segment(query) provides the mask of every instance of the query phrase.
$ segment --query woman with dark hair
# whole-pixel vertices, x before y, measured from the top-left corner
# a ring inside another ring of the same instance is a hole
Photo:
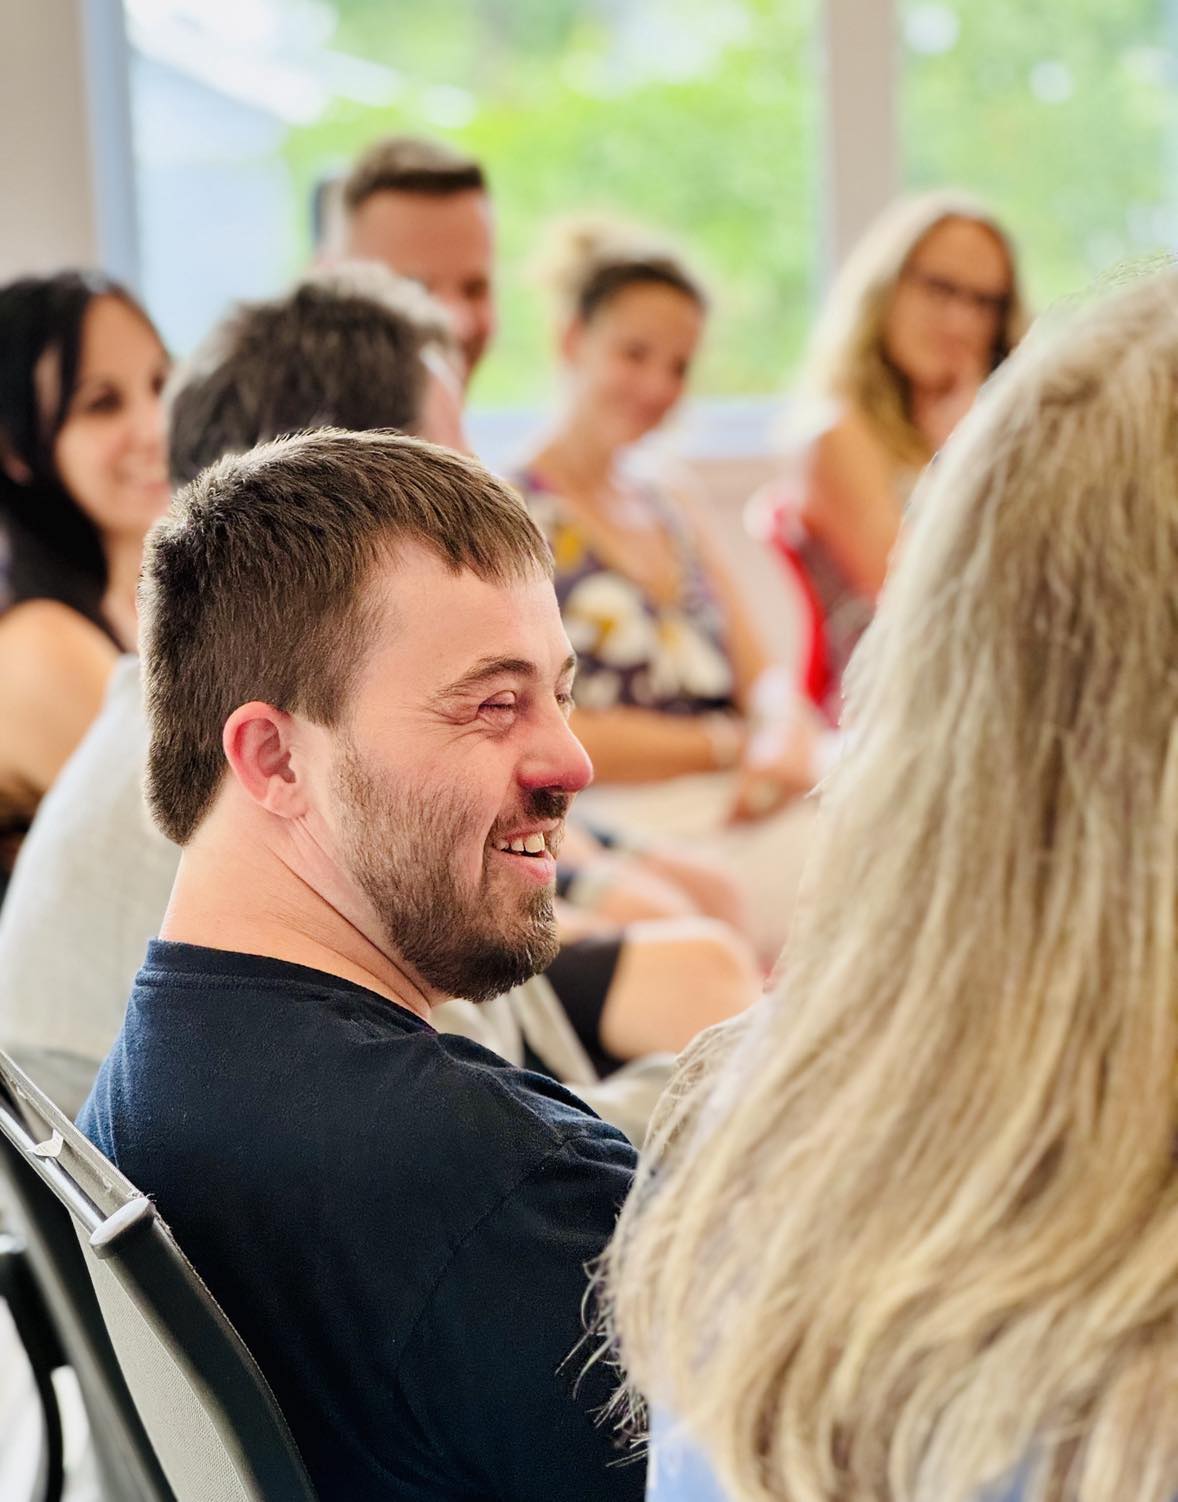
[[[135,592],[144,535],[168,501],[165,432],[161,394],[168,367],[167,353],[147,315],[122,287],[98,275],[67,272],[48,277],[27,277],[0,288],[0,527],[5,561],[0,620],[0,891],[35,808],[97,712],[116,656],[136,644]]]

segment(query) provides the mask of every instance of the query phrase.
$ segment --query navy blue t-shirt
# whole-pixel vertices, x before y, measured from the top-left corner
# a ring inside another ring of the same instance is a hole
[[[470,1040],[439,1034],[417,1016],[356,984],[283,961],[154,940],[135,984],[123,1025],[78,1119],[83,1132],[157,1205],[179,1243],[243,1337],[273,1388],[323,1502],[511,1499],[515,1502],[606,1502],[643,1496],[643,1466],[622,1460],[595,1414],[610,1394],[611,1377],[578,1353],[587,1264],[601,1252],[630,1184],[636,1156],[626,1140],[554,1081],[514,1068]]]

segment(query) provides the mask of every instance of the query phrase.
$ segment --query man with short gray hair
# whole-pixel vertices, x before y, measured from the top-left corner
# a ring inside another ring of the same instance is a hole
[[[348,263],[311,272],[281,296],[237,305],[212,331],[168,383],[169,468],[173,487],[188,483],[206,466],[226,454],[243,452],[266,439],[321,425],[341,426],[360,431],[385,428],[426,436],[434,442],[465,450],[458,352],[444,310],[418,286],[372,263]]]

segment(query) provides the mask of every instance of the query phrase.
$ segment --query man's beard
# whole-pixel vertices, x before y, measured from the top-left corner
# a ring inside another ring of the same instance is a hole
[[[482,1002],[508,991],[548,967],[559,950],[551,889],[522,891],[516,904],[507,904],[491,884],[487,868],[493,841],[484,846],[483,874],[475,891],[463,891],[451,861],[469,834],[469,824],[454,796],[438,793],[424,800],[388,786],[372,774],[350,745],[339,762],[336,791],[343,809],[344,858],[351,874],[373,907],[388,945],[411,965],[426,983],[445,995]],[[539,789],[527,797],[505,833],[523,823],[563,818],[571,799],[565,794]]]

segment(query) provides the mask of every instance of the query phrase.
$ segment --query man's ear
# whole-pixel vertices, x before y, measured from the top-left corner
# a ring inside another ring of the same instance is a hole
[[[261,701],[252,701],[236,708],[225,723],[222,740],[223,750],[236,781],[254,802],[280,818],[295,818],[305,813],[308,806],[305,788],[296,772],[292,758],[294,720],[291,715]]]
[[[567,363],[575,361],[579,353],[585,329],[585,322],[580,316],[574,316],[564,326],[560,335],[559,346],[562,357]]]

